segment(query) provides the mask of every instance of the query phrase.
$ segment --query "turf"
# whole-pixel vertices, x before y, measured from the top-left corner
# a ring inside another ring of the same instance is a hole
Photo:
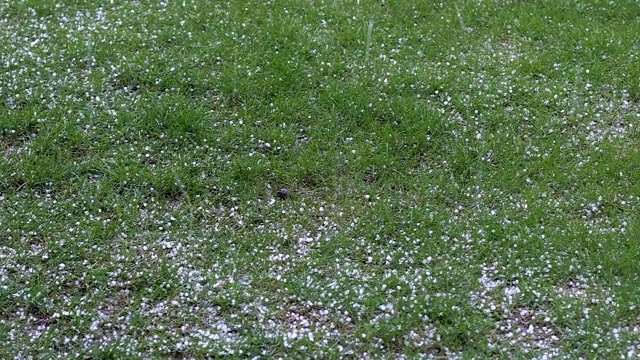
[[[397,0],[160,1],[0,0],[0,344],[0,359],[219,358],[547,358],[632,358],[640,355],[640,65],[640,3],[632,0],[533,1],[463,0],[444,2]]]

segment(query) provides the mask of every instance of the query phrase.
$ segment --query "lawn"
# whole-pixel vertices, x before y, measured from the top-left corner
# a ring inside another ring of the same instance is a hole
[[[640,353],[640,5],[636,0],[527,1],[463,0],[444,2],[401,0],[184,0],[178,1],[0,0],[0,359],[103,359],[300,358],[337,359],[636,358]]]

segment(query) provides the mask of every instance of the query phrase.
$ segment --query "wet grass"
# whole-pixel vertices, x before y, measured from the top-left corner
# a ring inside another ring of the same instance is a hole
[[[638,272],[640,180],[640,89],[638,4],[633,1],[462,1],[438,4],[403,1],[252,1],[120,2],[58,1],[0,1],[0,337],[2,358],[196,358],[226,356],[241,358],[303,357],[308,358],[515,358],[635,357],[640,351]]]

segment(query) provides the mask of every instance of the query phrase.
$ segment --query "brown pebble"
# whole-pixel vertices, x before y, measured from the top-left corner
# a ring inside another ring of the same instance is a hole
[[[282,188],[278,190],[277,193],[278,198],[283,199],[285,199],[291,196],[291,192],[289,189],[285,188]]]

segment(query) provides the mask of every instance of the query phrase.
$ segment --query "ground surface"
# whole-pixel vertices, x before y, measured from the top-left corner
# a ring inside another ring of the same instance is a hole
[[[640,58],[640,4],[636,1],[422,1],[380,0],[164,1],[0,0],[0,344],[0,358],[174,358],[232,357],[355,358],[631,358],[640,355]],[[290,188],[290,196],[277,196],[280,188]]]

